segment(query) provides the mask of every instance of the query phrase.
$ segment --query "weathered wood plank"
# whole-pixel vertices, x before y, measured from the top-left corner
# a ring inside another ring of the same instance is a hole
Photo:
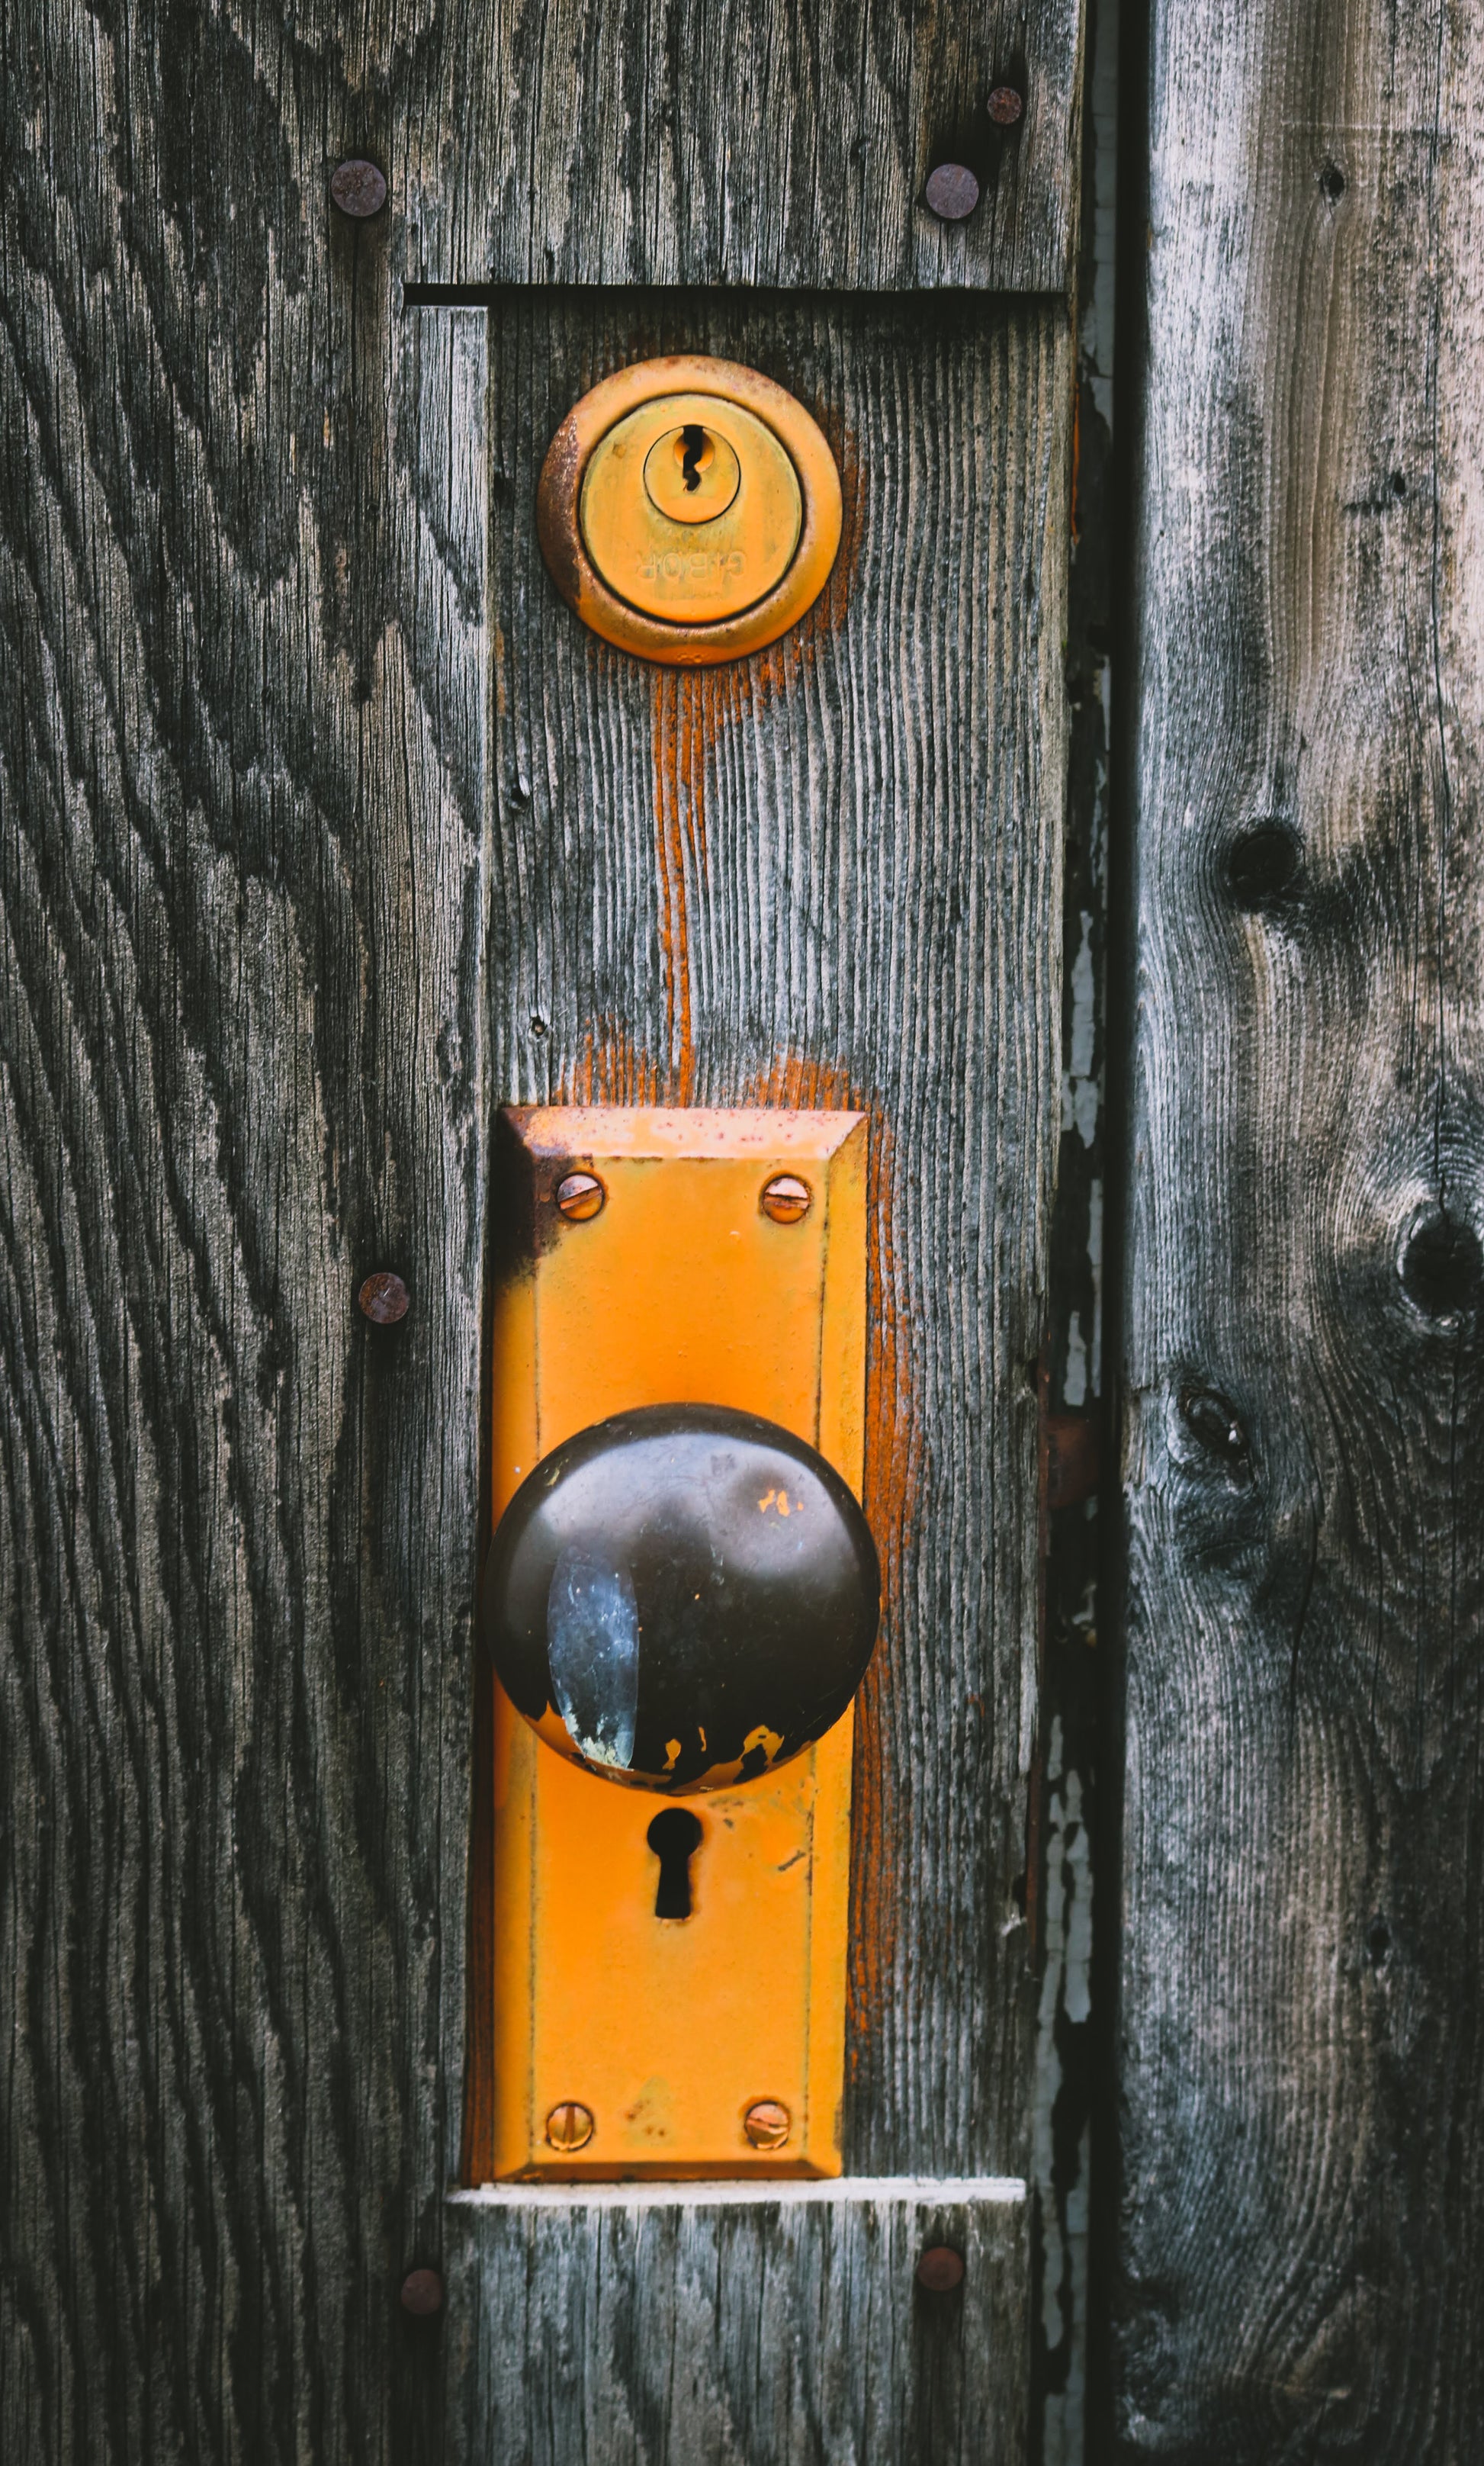
[[[286,47],[281,15],[15,4],[5,32],[0,703],[0,1351],[5,1366],[0,1898],[0,2453],[14,2461],[432,2459],[443,2454],[436,2359],[405,2343],[395,2292],[407,2261],[436,2246],[457,2136],[484,1146],[482,933],[485,517],[482,319],[393,320],[385,235],[330,227],[322,131],[344,108],[326,60]],[[353,1307],[359,1279],[379,1265],[402,1271],[414,1303],[401,1331],[372,1332]]]
[[[1074,239],[1080,66],[1080,0],[992,0],[971,11],[882,0],[557,0],[541,8],[506,0],[457,13],[458,39],[413,55],[411,76],[427,101],[404,119],[390,169],[409,222],[405,271],[410,280],[520,283],[678,283],[880,290],[946,287],[1065,290]],[[922,201],[928,172],[942,159],[968,163],[981,180],[981,203],[966,223],[942,224]],[[1022,121],[1003,131],[986,117],[987,95],[1003,82],[1024,95]]]
[[[451,2280],[470,2399],[466,2453],[542,2466],[812,2466],[891,2461],[891,2466],[1021,2466],[1026,2454],[1026,2210],[1024,2184],[883,2180],[787,2187],[642,2187],[457,2195],[451,2212]],[[914,2276],[922,2251],[946,2244],[964,2259],[963,2282],[952,2292],[926,2292]]]
[[[443,2187],[457,2166],[470,1763],[469,1615],[477,1519],[480,1207],[488,1115],[497,1098],[584,1090],[867,1099],[880,1129],[875,1502],[897,1570],[893,1628],[862,1728],[853,2140],[858,2165],[1022,2166],[1030,2011],[1018,1898],[1034,1691],[1034,1393],[1054,1101],[1067,325],[1059,307],[904,306],[856,331],[840,305],[552,302],[561,366],[526,383],[528,422],[561,412],[601,356],[687,337],[764,359],[831,417],[853,494],[852,562],[805,636],[724,679],[656,680],[581,639],[537,566],[525,511],[543,428],[485,447],[481,312],[391,311],[410,173],[380,226],[337,225],[323,195],[328,161],[354,146],[447,166],[463,230],[489,201],[456,159],[458,73],[476,36],[374,9],[344,52],[274,14],[11,1],[5,17],[4,453],[0,1309],[6,1369],[3,1737],[0,2448],[21,2458],[431,2461],[447,2454],[441,2360],[459,2333],[402,2318],[402,2270],[440,2256]],[[414,1307],[401,1332],[368,1332],[352,1298],[370,1266],[405,1273]],[[498,659],[485,638],[486,476],[500,488]],[[492,852],[483,735],[492,672],[507,701]],[[503,970],[492,1014],[481,970],[489,856]]]
[[[1266,0],[1242,11],[1155,6],[1146,295],[1148,368],[1137,570],[1137,983],[1124,1451],[1130,1527],[1120,2053],[1123,2281],[1116,2316],[1119,2454],[1221,2462],[1351,2456],[1406,2466],[1475,2456],[1484,2433],[1484,2148],[1479,1948],[1484,1913],[1481,1754],[1484,1014],[1479,792],[1484,694],[1484,24],[1469,10]]]
[[[504,294],[491,313],[496,666],[493,1080],[517,1101],[842,1102],[871,1112],[873,1241],[866,1503],[884,1559],[888,1612],[857,1734],[847,2164],[857,2171],[1025,2171],[1031,1983],[1022,1903],[1037,1628],[1036,1391],[1049,1194],[1060,1107],[1057,1066],[1067,327],[1061,309],[967,303],[726,303],[705,293],[601,297]],[[687,674],[631,661],[581,629],[545,575],[528,516],[541,455],[569,403],[609,368],[650,350],[710,349],[757,365],[801,394],[835,442],[846,482],[846,545],[831,587],[793,636],[745,663]]]

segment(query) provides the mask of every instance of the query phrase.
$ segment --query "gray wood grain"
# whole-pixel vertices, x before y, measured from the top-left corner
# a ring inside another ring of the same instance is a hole
[[[627,295],[621,303],[528,293],[499,302],[491,330],[496,655],[493,1079],[516,1101],[839,1102],[871,1113],[873,1242],[866,1503],[885,1563],[884,1636],[861,1702],[855,1793],[847,2164],[854,2171],[1025,2171],[1031,1979],[1022,1905],[1037,1630],[1036,1390],[1050,1182],[1059,1121],[1058,1000],[1067,327],[1059,309],[932,302],[728,303],[706,294]],[[757,365],[801,395],[836,444],[846,483],[846,544],[831,588],[793,636],[747,662],[694,673],[650,668],[602,645],[574,620],[543,568],[527,513],[543,447],[569,401],[621,360],[679,347],[709,349]]]
[[[1124,1461],[1130,1524],[1120,2049],[1122,2276],[1116,2299],[1118,2453],[1224,2465],[1345,2456],[1412,2466],[1475,2457],[1484,2439],[1484,2034],[1481,2030],[1484,1405],[1484,929],[1479,827],[1484,668],[1480,478],[1484,384],[1484,28],[1475,12],[1337,0],[1301,11],[1266,0],[1243,11],[1154,8],[1146,302],[1149,377],[1137,522],[1137,985]]]
[[[1065,290],[1071,278],[1080,101],[1080,0],[998,0],[958,11],[907,0],[508,0],[456,12],[457,39],[415,51],[409,66],[422,106],[406,114],[388,168],[408,222],[406,274],[413,281],[533,283],[693,283],[814,288]],[[941,223],[922,201],[928,172],[943,159],[968,164],[981,182],[981,203],[965,223]],[[1024,95],[1024,117],[1007,131],[987,119],[987,95],[1003,82]]]
[[[394,308],[407,182],[378,225],[336,220],[323,183],[342,150],[444,167],[458,230],[490,205],[458,149],[475,14],[412,19],[387,0],[344,36],[274,13],[8,0],[5,20],[0,623],[0,1349],[4,1353],[0,1903],[0,2453],[30,2460],[431,2461],[451,2454],[444,2379],[460,2320],[410,2321],[396,2304],[403,2271],[443,2258],[443,2193],[460,2165],[472,1747],[470,1610],[477,1543],[482,1190],[493,1105],[551,1092],[866,1102],[878,1136],[872,1498],[893,1570],[892,1625],[861,1725],[851,2143],[857,2167],[1023,2170],[1031,1993],[1018,1895],[1034,1714],[1036,1356],[1055,1125],[1068,325],[1055,303],[726,304],[686,296],[505,303],[488,436],[482,311]],[[537,458],[569,398],[613,359],[682,339],[757,358],[821,410],[841,451],[852,512],[840,577],[795,641],[716,678],[656,678],[582,636],[540,569],[528,518]],[[413,1309],[400,1331],[367,1328],[353,1294],[371,1267],[404,1274]]]
[[[290,73],[280,22],[238,32],[211,11],[94,13],[59,4],[9,11],[5,42],[0,619],[0,1356],[3,1371],[0,1932],[0,2455],[14,2462],[406,2460],[442,2455],[438,2355],[404,2328],[395,2292],[409,2260],[436,2250],[458,2135],[484,1138],[482,933],[485,508],[482,316],[393,321],[384,236],[331,228],[311,123],[329,109],[322,63]],[[413,1310],[401,1330],[372,1331],[354,1309],[360,1278],[383,1266],[407,1277]]]
[[[1023,2186],[887,2182],[837,2184],[721,2203],[704,2186],[567,2194],[464,2195],[453,2206],[449,2254],[469,2399],[467,2454],[521,2466],[1020,2466],[1026,2455],[1026,2208]],[[944,2244],[962,2254],[965,2275],[956,2291],[930,2293],[916,2283],[916,2265],[924,2249]]]

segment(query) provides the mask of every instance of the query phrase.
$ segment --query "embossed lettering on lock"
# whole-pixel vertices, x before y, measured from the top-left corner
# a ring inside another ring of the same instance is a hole
[[[539,529],[545,562],[582,621],[621,647],[665,663],[706,664],[741,656],[781,637],[813,605],[832,568],[841,533],[840,479],[825,437],[806,409],[773,381],[734,362],[686,355],[636,364],[595,387],[569,414],[549,448],[539,491]]]

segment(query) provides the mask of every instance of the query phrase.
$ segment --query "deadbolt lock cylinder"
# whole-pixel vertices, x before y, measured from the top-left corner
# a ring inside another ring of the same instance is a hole
[[[537,510],[543,550],[557,584],[586,624],[621,647],[665,663],[702,664],[737,657],[777,639],[797,621],[822,591],[834,561],[841,532],[841,495],[837,469],[821,431],[804,407],[773,381],[739,364],[691,355],[637,364],[606,380],[574,407],[552,442],[542,476]]]

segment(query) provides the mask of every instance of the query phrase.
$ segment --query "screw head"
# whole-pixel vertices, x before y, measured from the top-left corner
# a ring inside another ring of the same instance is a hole
[[[764,1186],[760,1200],[762,1212],[777,1223],[793,1223],[801,1221],[808,1213],[812,1201],[812,1194],[808,1183],[796,1175],[784,1174],[773,1177]]]
[[[363,158],[350,158],[337,165],[329,180],[331,197],[338,208],[351,218],[365,219],[375,215],[386,203],[388,189],[386,177],[375,164]]]
[[[926,2249],[919,2257],[916,2273],[918,2281],[927,2292],[941,2293],[951,2291],[961,2284],[964,2275],[964,2264],[962,2255],[950,2246],[937,2246]]]
[[[927,205],[940,219],[959,222],[971,214],[979,203],[980,193],[979,182],[971,169],[962,164],[944,163],[937,166],[931,172],[926,183],[925,194]]]
[[[1007,128],[1012,126],[1020,120],[1024,109],[1024,98],[1018,90],[1008,85],[1001,85],[994,88],[988,96],[987,108],[989,118],[998,127]]]
[[[560,1213],[568,1221],[581,1222],[590,1221],[601,1212],[606,1202],[606,1190],[601,1180],[589,1172],[577,1171],[567,1175],[556,1189],[556,1203]]]
[[[411,2271],[403,2281],[400,2298],[403,2308],[414,2317],[427,2317],[436,2313],[442,2306],[444,2292],[442,2278],[437,2272],[425,2268]]]
[[[377,1325],[393,1325],[406,1317],[410,1308],[410,1295],[405,1282],[396,1274],[388,1271],[378,1271],[366,1277],[358,1294],[359,1307],[367,1319]]]
[[[549,2145],[563,2154],[571,2154],[585,2147],[594,2135],[595,2120],[592,2111],[581,2102],[570,2100],[561,2102],[551,2109],[546,2119],[545,2136]]]
[[[762,2150],[774,2150],[786,2144],[791,2130],[791,2116],[786,2106],[777,2100],[762,2099],[750,2105],[743,2116],[743,2128],[746,2139],[753,2147]]]

